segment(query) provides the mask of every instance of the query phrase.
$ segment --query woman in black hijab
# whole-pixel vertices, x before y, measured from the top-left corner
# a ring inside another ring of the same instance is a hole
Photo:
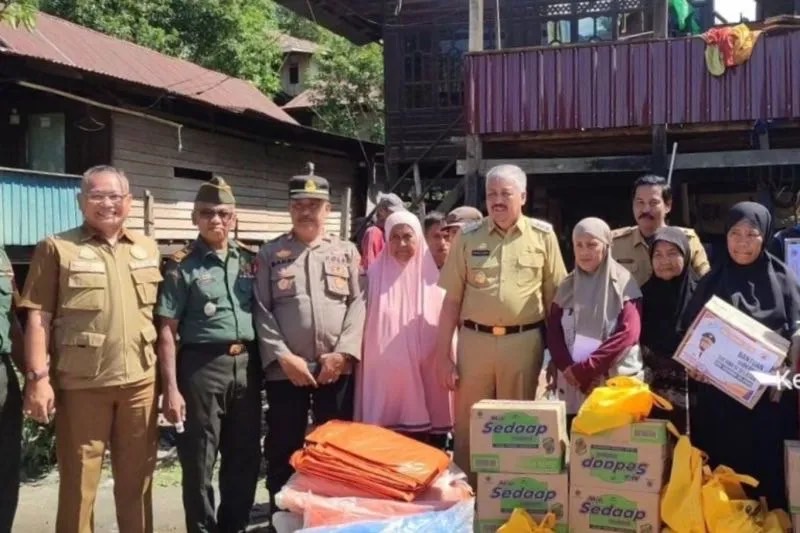
[[[707,453],[712,467],[723,463],[740,473],[753,476],[761,482],[757,488],[747,490],[751,497],[766,497],[769,508],[786,508],[783,440],[798,438],[798,400],[796,391],[785,391],[776,399],[768,390],[752,410],[743,406],[712,385],[692,380],[696,390],[696,403],[690,411],[690,434],[694,445]],[[726,224],[727,252],[708,274],[699,283],[682,319],[682,328],[687,328],[712,296],[719,297],[770,329],[789,339],[800,321],[800,295],[796,278],[783,263],[764,250],[771,233],[771,216],[764,206],[751,202],[743,202],[735,205],[729,212]]]
[[[688,390],[687,375],[683,366],[672,358],[681,340],[679,331],[681,318],[694,292],[697,282],[697,277],[691,266],[691,255],[689,241],[683,230],[673,227],[664,227],[656,232],[650,247],[650,258],[654,273],[642,288],[643,300],[641,344],[643,351],[645,367],[645,379],[653,391],[670,401],[674,408],[670,411],[654,408],[651,417],[671,420],[681,433],[685,433],[688,425]]]

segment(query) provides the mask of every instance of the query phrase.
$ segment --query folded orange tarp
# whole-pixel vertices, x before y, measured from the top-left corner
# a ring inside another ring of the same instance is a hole
[[[428,489],[435,479],[448,468],[449,458],[444,452],[384,428],[355,422],[331,421],[316,429],[306,437],[306,447],[292,455],[291,464],[297,471],[356,487],[373,495],[408,501]]]

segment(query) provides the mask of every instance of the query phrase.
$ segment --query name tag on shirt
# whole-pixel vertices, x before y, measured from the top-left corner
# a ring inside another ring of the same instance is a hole
[[[473,250],[470,254],[474,257],[486,257],[490,255],[490,250],[486,249],[482,249],[478,250]]]

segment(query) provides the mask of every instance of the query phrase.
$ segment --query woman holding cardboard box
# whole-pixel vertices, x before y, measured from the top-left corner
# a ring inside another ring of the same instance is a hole
[[[558,288],[547,320],[547,344],[557,371],[556,388],[559,398],[566,402],[568,417],[574,416],[588,393],[608,377],[619,375],[642,377],[642,362],[638,344],[640,332],[640,289],[628,271],[610,256],[611,230],[605,222],[597,218],[585,218],[576,225],[572,235],[575,254],[576,266]]]
[[[760,482],[756,489],[746,487],[752,498],[766,497],[770,508],[786,508],[783,440],[798,438],[798,404],[797,391],[783,391],[778,395],[766,392],[753,409],[749,409],[709,383],[705,383],[702,376],[695,374],[696,401],[690,409],[690,435],[694,445],[707,453],[712,467],[721,464],[731,467],[738,473],[753,476]],[[726,223],[727,253],[699,283],[682,319],[682,328],[687,330],[708,301],[715,295],[788,340],[793,334],[800,319],[800,292],[796,278],[783,263],[765,250],[766,241],[771,234],[771,215],[765,207],[753,202],[741,202],[731,208]]]
[[[672,403],[672,412],[655,408],[651,416],[672,421],[681,433],[686,433],[688,425],[688,387],[686,369],[672,358],[681,341],[679,332],[680,320],[694,292],[698,278],[690,264],[690,245],[684,230],[680,228],[664,227],[657,231],[650,247],[650,253],[653,275],[642,287],[643,299],[641,342],[645,367],[645,377],[652,390]]]

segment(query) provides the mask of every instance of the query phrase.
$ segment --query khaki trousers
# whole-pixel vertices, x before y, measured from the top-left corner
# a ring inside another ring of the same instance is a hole
[[[504,336],[498,336],[461,328],[458,339],[458,358],[457,363],[459,379],[455,394],[455,410],[454,459],[457,465],[469,475],[470,483],[475,487],[476,476],[470,471],[470,421],[471,409],[474,404],[485,399],[534,400],[543,360],[543,339],[540,329]]]
[[[60,480],[56,533],[92,533],[94,529],[94,506],[105,450],[109,445],[114,483],[114,493],[119,533],[149,533],[153,532],[152,513],[152,481],[156,460],[158,430],[155,382],[77,390],[61,390],[57,392],[56,407],[56,447]]]

